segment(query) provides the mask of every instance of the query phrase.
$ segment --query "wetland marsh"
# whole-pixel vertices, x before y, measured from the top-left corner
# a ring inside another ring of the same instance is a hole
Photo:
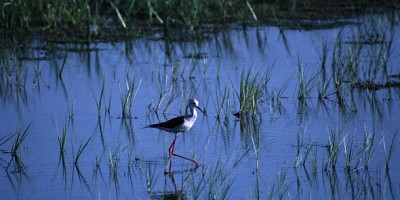
[[[34,34],[21,37],[4,33],[3,38],[11,43],[1,50],[0,61],[0,157],[0,199],[320,199],[396,199],[400,194],[400,135],[400,76],[399,55],[400,37],[399,14],[372,14],[344,20],[344,24],[326,28],[312,29],[286,29],[275,26],[245,26],[233,24],[226,28],[204,33],[203,37],[188,41],[164,39],[162,31],[156,31],[146,36],[114,41],[70,42],[49,40]],[[168,167],[168,148],[174,137],[172,134],[143,127],[186,113],[186,103],[189,98],[196,98],[207,116],[200,113],[192,129],[178,138],[175,152],[198,160],[200,167],[193,171],[193,163],[174,157],[173,175],[163,174]]]

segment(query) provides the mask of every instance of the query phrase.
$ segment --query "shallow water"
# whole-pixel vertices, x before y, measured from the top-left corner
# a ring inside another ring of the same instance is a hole
[[[35,38],[27,49],[19,51],[5,51],[12,70],[11,81],[7,82],[7,63],[2,62],[1,110],[0,171],[1,180],[0,199],[133,199],[160,199],[174,197],[178,194],[185,198],[194,199],[227,198],[231,199],[266,198],[302,199],[339,198],[375,198],[394,199],[399,193],[400,175],[399,137],[396,133],[399,126],[399,87],[378,90],[356,89],[343,93],[347,96],[343,107],[333,93],[321,102],[318,98],[316,82],[312,82],[310,96],[301,102],[297,97],[299,60],[304,68],[308,80],[321,70],[322,43],[326,42],[328,49],[327,73],[331,73],[330,62],[336,37],[341,33],[346,41],[351,41],[351,31],[357,29],[356,25],[323,30],[284,30],[274,27],[231,28],[212,35],[201,41],[187,42],[167,42],[149,37],[115,43],[59,44]],[[179,136],[176,146],[176,152],[196,159],[201,165],[194,172],[192,163],[175,157],[173,161],[174,177],[163,174],[168,168],[168,148],[173,139],[171,134],[144,127],[185,113],[186,100],[193,97],[198,98],[201,107],[207,111],[207,116],[200,113],[194,126],[188,133]],[[270,78],[260,102],[257,117],[253,120],[239,120],[231,114],[239,111],[240,78],[249,70],[260,75],[271,69]],[[331,132],[337,133],[339,146],[336,167],[325,167],[328,160],[327,146]],[[399,74],[398,62],[399,26],[395,26],[392,52],[388,65],[389,74]],[[367,157],[359,152],[363,145],[365,133],[375,133],[373,151],[368,169],[363,168]],[[133,83],[131,117],[123,117],[121,102],[127,91],[127,83]],[[10,136],[30,125],[26,138],[14,157],[10,152],[16,137]],[[385,158],[395,135],[389,171],[385,170]],[[59,138],[65,128],[67,135],[64,154],[60,153]],[[350,171],[345,168],[345,155],[352,149]],[[216,119],[221,102],[225,105],[229,99],[229,105],[221,111],[221,121]],[[305,164],[296,166],[296,155],[305,158]],[[274,98],[281,88],[283,93],[278,100]],[[82,152],[77,162],[73,162],[81,148]],[[363,59],[368,60],[371,56],[364,52]],[[227,94],[226,102],[222,102],[224,90]],[[160,94],[163,98],[157,111]],[[105,91],[101,97],[103,83]],[[23,70],[18,77],[19,67]],[[287,80],[287,88],[282,90]]]

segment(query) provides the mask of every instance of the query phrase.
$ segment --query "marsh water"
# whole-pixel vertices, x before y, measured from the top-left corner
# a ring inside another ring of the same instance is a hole
[[[291,30],[265,26],[251,27],[233,26],[204,36],[196,41],[164,40],[158,33],[145,37],[113,42],[73,43],[57,43],[35,35],[19,39],[15,46],[2,50],[0,103],[0,157],[0,199],[168,199],[172,198],[195,199],[278,199],[396,199],[400,194],[400,160],[398,131],[400,122],[399,58],[399,26],[395,19],[384,16],[367,16],[347,21],[347,25],[315,30]],[[196,98],[207,115],[200,113],[193,128],[177,138],[176,153],[193,158],[201,164],[197,170],[192,163],[177,157],[173,158],[173,175],[163,174],[168,168],[168,149],[174,137],[171,133],[143,127],[186,113],[187,99]],[[254,116],[237,118],[234,114],[240,110],[241,81],[244,73],[255,79],[262,91]],[[345,67],[357,47],[361,48],[359,57],[355,79],[350,80],[346,70],[337,70]],[[340,83],[339,74],[345,78]],[[2,37],[11,40],[11,36]]]

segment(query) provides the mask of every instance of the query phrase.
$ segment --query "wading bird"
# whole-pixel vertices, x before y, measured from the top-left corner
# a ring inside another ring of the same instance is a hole
[[[187,108],[189,108],[190,112],[190,113],[182,116],[176,117],[165,122],[163,122],[146,126],[148,128],[155,128],[175,134],[175,137],[170,147],[169,148],[169,173],[171,174],[172,161],[172,157],[175,156],[191,161],[196,165],[195,169],[197,169],[199,166],[198,162],[194,160],[175,153],[174,154],[174,150],[177,138],[179,134],[179,133],[183,133],[186,132],[191,129],[197,118],[197,112],[195,108],[199,109],[204,115],[206,115],[204,111],[198,107],[199,103],[196,99],[190,99],[188,102]]]

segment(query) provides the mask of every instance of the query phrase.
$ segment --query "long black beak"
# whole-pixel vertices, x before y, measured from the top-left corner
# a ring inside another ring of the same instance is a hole
[[[206,112],[201,109],[200,107],[196,106],[196,108],[200,111],[206,116],[207,116]]]

